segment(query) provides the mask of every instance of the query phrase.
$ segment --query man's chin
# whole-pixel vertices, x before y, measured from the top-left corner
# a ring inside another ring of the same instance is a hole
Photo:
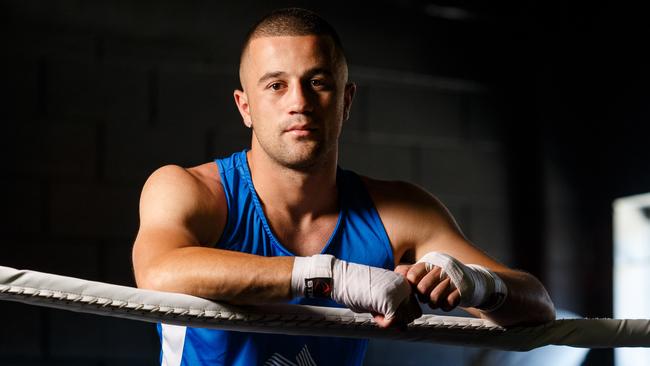
[[[283,165],[287,168],[294,170],[308,172],[306,171],[311,171],[323,165],[323,159],[319,159],[316,157],[311,157],[307,158],[295,159],[283,162]]]
[[[304,151],[285,157],[284,161],[281,161],[282,165],[290,169],[301,171],[308,171],[312,170],[317,169],[324,165],[327,160],[327,156],[323,152],[318,149],[308,151]]]

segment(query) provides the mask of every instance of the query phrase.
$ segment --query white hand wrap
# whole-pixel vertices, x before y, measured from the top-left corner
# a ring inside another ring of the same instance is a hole
[[[333,300],[348,307],[355,312],[372,312],[384,315],[387,320],[392,318],[401,304],[409,299],[411,291],[409,284],[402,275],[385,269],[343,261],[329,255],[316,255],[309,257],[295,257],[291,283],[292,296],[317,297],[329,297]]]
[[[475,307],[487,312],[495,310],[501,306],[506,299],[508,290],[502,279],[496,274],[483,266],[472,264],[465,265],[449,255],[437,252],[431,252],[422,257],[417,263],[426,263],[427,272],[431,271],[433,265],[442,268],[441,278],[449,277],[454,286],[458,289],[461,297],[460,306],[467,307]]]

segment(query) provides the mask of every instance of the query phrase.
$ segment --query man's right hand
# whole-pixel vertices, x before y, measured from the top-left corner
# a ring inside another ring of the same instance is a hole
[[[330,298],[356,312],[367,312],[372,313],[379,327],[403,327],[421,315],[421,311],[411,292],[411,288],[404,276],[398,273],[380,268],[353,263],[337,259],[330,255],[316,255],[309,257],[296,257],[292,274],[292,293],[297,296]]]

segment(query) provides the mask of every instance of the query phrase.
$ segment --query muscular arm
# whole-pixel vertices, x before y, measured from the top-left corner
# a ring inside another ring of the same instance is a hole
[[[398,182],[385,182],[365,180],[391,240],[394,249],[396,261],[407,259],[412,263],[430,252],[440,252],[450,255],[465,264],[477,264],[488,268],[498,275],[508,287],[508,296],[501,307],[491,312],[484,312],[474,308],[464,308],[477,317],[486,318],[503,325],[546,322],[554,319],[554,307],[543,285],[533,276],[527,273],[511,269],[501,264],[474,246],[466,239],[449,213],[441,203],[427,192],[410,184]],[[433,287],[428,282],[423,263],[416,265],[398,266],[395,270],[405,275],[416,288],[421,297],[433,306],[448,310],[458,305],[460,298],[458,291]]]
[[[160,169],[151,176],[143,189],[140,205],[140,227],[133,249],[133,261],[136,280],[139,287],[157,290],[184,293],[211,299],[238,304],[254,304],[289,300],[292,294],[303,294],[301,283],[314,274],[315,267],[311,257],[303,258],[299,261],[292,257],[264,257],[238,252],[204,247],[219,240],[225,224],[227,211],[225,197],[216,177],[205,177],[205,170],[186,170],[172,165]],[[367,311],[373,313],[380,327],[403,326],[422,314],[416,303],[409,301],[411,293],[408,283],[402,276],[386,270],[333,259],[328,262],[331,266],[331,276],[335,279],[331,298],[347,306],[355,306],[357,311]],[[205,185],[205,181],[218,183]]]
[[[173,166],[167,166],[156,171],[145,184],[140,200],[140,227],[133,248],[133,266],[138,287],[166,291],[185,293],[206,298],[234,303],[254,303],[289,300],[290,296],[290,284],[293,257],[262,257],[243,253],[204,247],[219,239],[224,226],[227,212],[225,198],[221,191],[212,190],[205,184],[200,173]]]

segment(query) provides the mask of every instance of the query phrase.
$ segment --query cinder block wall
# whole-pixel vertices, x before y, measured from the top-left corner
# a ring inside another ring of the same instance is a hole
[[[133,286],[129,251],[137,228],[138,194],[148,174],[163,164],[195,165],[246,147],[250,138],[234,106],[232,92],[238,85],[236,62],[238,43],[252,19],[242,16],[229,38],[200,28],[197,35],[184,35],[193,17],[201,17],[201,8],[191,9],[179,16],[166,11],[154,17],[136,9],[120,12],[117,6],[104,5],[107,18],[100,20],[100,12],[60,3],[30,7],[16,2],[8,36],[11,51],[7,56],[10,66],[5,70],[12,99],[6,116],[2,141],[10,164],[2,173],[5,213],[2,264]],[[433,77],[421,71],[400,71],[383,64],[355,60],[354,53],[363,54],[365,46],[361,39],[346,44],[351,51],[351,78],[360,86],[350,121],[346,123],[341,149],[341,165],[378,178],[410,180],[434,192],[450,207],[470,237],[502,261],[510,261],[506,195],[504,191],[504,161],[498,128],[499,116],[488,88],[476,81],[450,77]],[[3,328],[13,331],[0,333],[0,362],[21,365],[153,364],[159,348],[152,325],[44,309],[2,302]],[[207,24],[226,22],[226,14],[213,11]],[[124,24],[129,16],[139,17],[143,24]],[[405,53],[400,56],[408,60],[418,56]],[[177,25],[171,34],[160,34]],[[407,38],[397,34],[397,43]]]
[[[138,225],[138,197],[146,176],[164,164],[195,165],[249,146],[249,138],[232,101],[232,90],[238,86],[237,69],[239,45],[249,24],[270,9],[284,4],[159,1],[154,4],[107,2],[81,3],[70,1],[7,1],[2,3],[4,56],[2,72],[5,106],[2,110],[0,188],[3,193],[2,244],[1,264],[133,286],[129,251]],[[531,271],[542,277],[551,272],[551,293],[560,305],[575,310],[586,308],[584,296],[575,296],[576,289],[590,279],[574,277],[585,265],[578,256],[588,243],[568,250],[579,232],[566,229],[578,219],[562,221],[563,214],[570,218],[583,206],[568,199],[581,187],[566,183],[562,158],[544,153],[554,147],[542,141],[535,127],[544,123],[538,103],[555,100],[550,97],[521,95],[535,90],[534,52],[521,56],[522,37],[511,24],[484,19],[476,22],[450,21],[430,17],[420,7],[397,1],[384,1],[371,8],[341,8],[342,3],[302,4],[320,12],[338,28],[348,51],[351,79],[359,85],[350,120],[345,124],[341,147],[341,166],[376,177],[411,181],[428,189],[447,205],[471,240],[502,262]],[[11,365],[136,365],[156,363],[158,340],[152,325],[0,302],[0,363]],[[599,291],[595,288],[577,292],[582,295]],[[546,240],[553,240],[554,246],[546,248]],[[553,230],[542,237],[546,225]],[[554,170],[554,161],[563,169]]]
[[[233,104],[232,91],[238,87],[237,63],[239,43],[251,22],[266,11],[259,4],[254,15],[206,4],[194,7],[169,2],[139,8],[120,9],[116,2],[88,5],[66,2],[8,3],[10,15],[6,75],[10,101],[5,112],[2,142],[9,165],[2,170],[4,208],[2,265],[25,268],[133,286],[129,251],[138,225],[138,194],[148,174],[164,164],[195,165],[246,147],[250,138]],[[364,18],[359,26],[346,26],[346,17],[331,17],[334,24],[340,23],[342,36],[350,53],[352,79],[360,86],[350,121],[346,123],[341,149],[341,165],[379,178],[408,180],[420,184],[443,199],[461,223],[467,235],[498,259],[509,262],[509,233],[499,109],[490,87],[470,78],[429,74],[423,67],[409,68],[409,64],[420,61],[406,33],[394,33],[391,42],[377,36],[361,37],[357,30],[370,33],[372,19]],[[19,365],[66,365],[153,364],[158,356],[158,340],[152,325],[1,302],[0,308],[4,332],[0,332],[0,363]],[[444,55],[447,64],[461,55]],[[325,16],[335,10],[324,7]],[[367,39],[377,44],[368,48]]]

